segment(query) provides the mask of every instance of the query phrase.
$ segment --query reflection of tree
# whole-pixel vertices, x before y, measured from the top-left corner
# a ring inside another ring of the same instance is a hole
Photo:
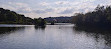
[[[12,32],[13,31],[20,30],[18,29],[23,29],[25,27],[0,27],[0,34],[8,34]]]
[[[109,34],[111,29],[109,28],[101,28],[89,27],[80,27],[82,26],[79,27],[77,26],[73,28],[77,31],[84,31],[90,33],[88,32],[93,33],[98,33],[103,34],[105,33]]]
[[[97,28],[91,27],[93,28],[87,27],[76,27],[78,26],[74,27],[74,30],[79,31],[85,31],[85,33],[89,35],[93,34],[94,37],[97,42],[99,42],[99,40],[103,34],[103,37],[101,38],[104,38],[105,42],[105,44],[109,46],[110,48],[111,46],[111,29],[107,28]]]
[[[40,29],[44,30],[46,26],[35,26],[35,29]]]
[[[105,34],[105,37],[104,37],[107,42],[106,41],[106,45],[111,46],[111,34]]]

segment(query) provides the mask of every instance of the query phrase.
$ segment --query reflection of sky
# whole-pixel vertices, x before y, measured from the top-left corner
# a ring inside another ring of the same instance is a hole
[[[98,4],[103,5],[110,5],[111,1],[111,0],[27,0],[29,1],[23,0],[0,0],[0,4],[1,6],[0,7],[2,7],[6,9],[9,9],[15,11],[19,13],[26,14],[24,15],[32,18],[42,17],[46,17],[53,16],[51,17],[56,16],[62,16],[60,15],[65,16],[70,16],[74,14],[74,13],[81,12],[87,12],[93,10]]]
[[[106,40],[104,39],[104,35],[92,33],[88,33],[83,31],[80,32],[73,29],[73,25],[49,25],[47,26],[46,27],[46,28],[42,30],[43,29],[38,28],[38,29],[33,26],[28,26],[30,27],[26,26],[25,28],[18,30],[17,30],[9,34],[5,35],[4,35],[2,39],[0,37],[0,48],[7,49],[108,49],[108,46],[105,44]],[[110,44],[109,42],[108,44]]]

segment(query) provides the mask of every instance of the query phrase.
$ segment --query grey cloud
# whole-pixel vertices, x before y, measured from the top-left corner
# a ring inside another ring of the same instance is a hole
[[[33,10],[29,7],[21,7],[23,8],[18,8],[16,11],[16,12],[21,13],[31,13],[32,11]]]
[[[55,10],[51,8],[43,10],[36,10],[35,12],[40,14],[41,13],[53,12]]]
[[[15,12],[22,13],[31,13],[31,11],[29,11],[19,10]]]
[[[46,13],[46,11],[42,10],[36,10],[35,12],[39,14],[44,13]]]
[[[46,12],[51,12],[55,10],[51,8],[50,8],[49,9],[45,9]]]
[[[17,12],[22,13],[31,13],[32,12],[40,14],[49,12],[53,12],[55,10],[51,8],[50,8],[43,10],[35,10],[31,9],[27,10],[27,8],[21,8],[17,10]]]
[[[74,11],[73,7],[72,9],[67,9],[57,14],[70,14],[74,12]]]
[[[70,3],[67,1],[58,1],[56,2],[55,3],[55,4],[60,5],[64,5]]]

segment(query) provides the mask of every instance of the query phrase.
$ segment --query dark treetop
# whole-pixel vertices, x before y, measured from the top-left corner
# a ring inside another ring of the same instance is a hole
[[[103,7],[105,6],[100,6],[98,5],[95,9],[94,11],[86,13],[85,14],[81,13],[76,14],[76,16],[73,16],[73,23],[77,25],[75,26],[81,26],[94,27],[101,27],[105,28],[106,26],[106,28],[111,27],[111,6]]]
[[[44,19],[40,18],[36,19],[38,18],[31,19],[33,18],[27,17],[24,16],[24,15],[16,13],[17,12],[11,11],[7,9],[0,8],[0,24],[20,24],[33,25],[31,24],[40,25],[45,25],[45,23]]]

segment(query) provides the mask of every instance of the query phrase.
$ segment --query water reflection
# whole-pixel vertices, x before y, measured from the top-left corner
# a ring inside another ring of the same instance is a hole
[[[0,27],[0,34],[8,34],[13,32],[17,30],[24,29],[24,27]]]
[[[44,30],[46,27],[47,26],[34,26],[36,30],[39,29],[40,29]]]
[[[47,25],[47,27],[39,27],[32,25],[33,26],[18,27],[19,26],[15,27],[0,27],[0,49],[111,49],[111,38],[110,29],[108,32],[107,29],[100,29],[94,28],[76,27],[73,28],[73,25]]]
[[[95,39],[97,43],[101,41],[103,38],[105,43],[104,44],[111,48],[111,29],[107,28],[94,28],[82,27],[76,27],[78,26],[74,27],[74,29],[75,31],[84,32],[86,33],[86,35],[94,37],[94,39]]]

